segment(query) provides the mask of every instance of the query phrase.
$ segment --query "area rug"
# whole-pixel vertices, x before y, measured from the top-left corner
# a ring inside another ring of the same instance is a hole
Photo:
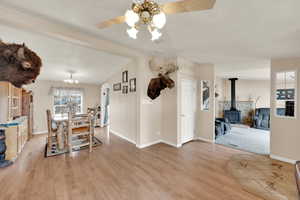
[[[270,132],[268,131],[251,128],[239,127],[232,127],[231,132],[223,136],[221,136],[216,139],[216,143],[219,144],[238,149],[242,150],[259,154],[268,155],[270,152]]]
[[[46,142],[45,151],[45,157],[48,157],[60,155],[66,153],[68,153],[68,149],[66,146],[65,148],[61,150],[58,148],[58,144],[56,138],[57,137],[52,137],[52,145],[51,149],[48,148],[48,144]],[[98,138],[94,137],[93,138],[93,147],[95,147],[101,145],[102,143]],[[77,149],[73,149],[73,151],[78,151],[83,149],[88,148],[87,146],[85,147],[81,147]],[[86,141],[84,140],[77,139],[78,142],[84,143]]]
[[[294,170],[294,165],[285,163],[278,161],[272,160],[266,156],[254,155],[234,155],[227,164],[227,170],[241,185],[245,190],[266,200],[299,200],[296,185]]]

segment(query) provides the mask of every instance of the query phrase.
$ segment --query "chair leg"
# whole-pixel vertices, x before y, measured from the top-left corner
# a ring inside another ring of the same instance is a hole
[[[51,152],[52,144],[52,133],[50,132],[48,132],[48,148]]]
[[[69,153],[72,153],[72,133],[69,132],[68,135],[68,143]]]
[[[92,134],[89,134],[89,151],[92,152],[93,140]]]

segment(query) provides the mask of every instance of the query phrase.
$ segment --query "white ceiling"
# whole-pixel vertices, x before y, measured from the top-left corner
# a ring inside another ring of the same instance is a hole
[[[223,76],[227,76],[232,67],[242,66],[242,71],[246,73],[243,66],[250,70],[253,68],[261,72],[266,72],[267,68],[257,69],[256,68],[263,65],[258,63],[264,63],[272,57],[295,57],[299,56],[300,50],[300,25],[299,21],[300,17],[300,0],[217,0],[215,8],[211,10],[198,12],[170,15],[167,18],[167,24],[163,31],[164,36],[160,42],[154,43],[150,41],[150,37],[146,31],[139,34],[139,39],[135,40],[130,39],[126,34],[126,24],[116,25],[108,29],[100,30],[96,28],[96,24],[104,20],[112,18],[123,14],[130,6],[133,0],[122,0],[118,1],[106,0],[58,0],[45,1],[35,0],[2,0],[2,3],[13,6],[23,11],[41,15],[50,20],[58,21],[76,26],[83,30],[88,31],[102,38],[106,38],[121,44],[149,53],[159,52],[164,54],[181,56],[199,62],[209,62],[218,64],[217,69],[223,73]],[[257,77],[262,73],[257,73],[253,69],[251,75],[252,78],[263,79],[267,78]]]
[[[264,60],[266,61],[246,62],[237,63],[223,64],[216,64],[216,73],[217,77],[224,78],[237,78],[247,80],[270,80],[270,64],[271,66],[270,60]]]
[[[50,80],[61,81],[70,77],[69,71],[75,71],[73,77],[81,82],[86,83],[99,84],[104,81],[110,76],[120,71],[123,66],[129,62],[128,58],[117,56],[103,52],[71,44],[70,42],[66,42],[54,39],[41,35],[18,30],[4,26],[0,26],[1,39],[6,42],[24,43],[29,47],[36,52],[43,59],[43,65],[40,76],[38,76],[38,80]]]

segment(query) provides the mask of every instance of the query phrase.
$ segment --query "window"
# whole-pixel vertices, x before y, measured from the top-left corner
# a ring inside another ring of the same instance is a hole
[[[53,109],[54,117],[57,118],[66,118],[68,114],[69,111],[76,114],[82,114],[83,112],[83,93],[82,89],[68,88],[52,88],[53,102]]]
[[[294,71],[288,71],[286,72],[278,72],[276,75],[276,108],[275,112],[276,116],[283,117],[296,117],[296,103],[297,95],[296,97],[297,92],[296,91],[297,79],[296,74],[298,74]]]

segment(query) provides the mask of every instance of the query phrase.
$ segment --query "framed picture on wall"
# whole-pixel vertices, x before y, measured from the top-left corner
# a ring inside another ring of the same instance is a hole
[[[113,90],[116,91],[120,91],[121,89],[121,83],[115,83],[117,84],[113,84]]]
[[[133,79],[130,79],[129,83],[130,87],[130,92],[136,92],[136,78],[131,78]]]
[[[123,94],[127,94],[128,92],[128,86],[126,85],[127,86],[123,86],[122,94],[123,92]]]
[[[205,80],[202,80],[201,83],[201,110],[206,111],[210,110],[209,109],[209,105],[210,93],[210,85],[209,81]]]
[[[122,82],[124,83],[128,82],[128,71],[127,70],[123,72],[122,75]]]

